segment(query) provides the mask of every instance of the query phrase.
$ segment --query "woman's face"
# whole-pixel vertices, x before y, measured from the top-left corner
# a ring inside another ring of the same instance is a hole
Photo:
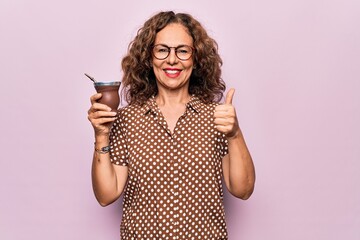
[[[161,60],[154,57],[154,53],[152,58],[153,64],[153,70],[155,74],[157,83],[159,90],[179,90],[184,88],[188,89],[189,85],[189,80],[192,72],[193,66],[193,55],[187,60],[181,60],[176,56],[175,52],[175,48],[181,46],[188,46],[193,47],[193,39],[188,33],[186,29],[183,25],[177,23],[173,23],[168,25],[157,33],[155,40],[154,46],[158,45],[162,45],[160,49],[154,50],[159,52],[158,53],[169,50],[165,47],[171,47],[169,55],[165,59]],[[186,53],[182,49],[178,48],[178,54],[181,58],[181,54]]]

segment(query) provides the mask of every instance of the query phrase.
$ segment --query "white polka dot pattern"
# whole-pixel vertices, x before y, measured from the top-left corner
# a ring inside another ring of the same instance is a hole
[[[227,239],[227,232],[223,204],[222,173],[221,161],[223,156],[227,154],[227,141],[224,135],[216,130],[213,121],[215,103],[207,104],[202,103],[198,98],[193,96],[187,106],[186,111],[178,120],[172,135],[163,116],[154,99],[150,98],[144,106],[131,105],[121,109],[111,131],[111,160],[114,164],[128,166],[128,180],[124,195],[123,214],[120,230],[122,239]]]

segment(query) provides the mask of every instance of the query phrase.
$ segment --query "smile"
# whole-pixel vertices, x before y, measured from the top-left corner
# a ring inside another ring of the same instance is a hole
[[[182,70],[180,69],[170,69],[166,68],[168,69],[164,69],[165,74],[169,77],[175,78],[175,77],[179,76]]]

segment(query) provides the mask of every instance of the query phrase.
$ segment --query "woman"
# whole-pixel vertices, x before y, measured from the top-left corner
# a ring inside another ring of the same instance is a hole
[[[234,88],[227,93],[225,104],[216,103],[222,98],[225,85],[221,78],[221,60],[218,54],[216,42],[208,36],[203,27],[191,15],[171,12],[161,12],[146,21],[129,47],[128,55],[122,60],[123,76],[123,92],[129,105],[119,110],[116,115],[109,107],[96,102],[102,95],[97,93],[91,97],[92,106],[87,114],[95,130],[95,148],[93,161],[92,178],[95,196],[101,205],[105,206],[118,199],[124,190],[123,216],[120,230],[122,239],[228,239],[224,214],[223,201],[222,178],[230,193],[242,199],[248,199],[254,190],[255,175],[253,163],[240,129],[232,102]]]

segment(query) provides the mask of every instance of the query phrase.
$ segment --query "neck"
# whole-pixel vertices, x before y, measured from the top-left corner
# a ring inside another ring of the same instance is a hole
[[[157,96],[155,97],[156,101],[159,106],[170,106],[177,105],[179,104],[184,105],[188,103],[191,97],[188,91],[175,92],[167,91],[159,91]]]

